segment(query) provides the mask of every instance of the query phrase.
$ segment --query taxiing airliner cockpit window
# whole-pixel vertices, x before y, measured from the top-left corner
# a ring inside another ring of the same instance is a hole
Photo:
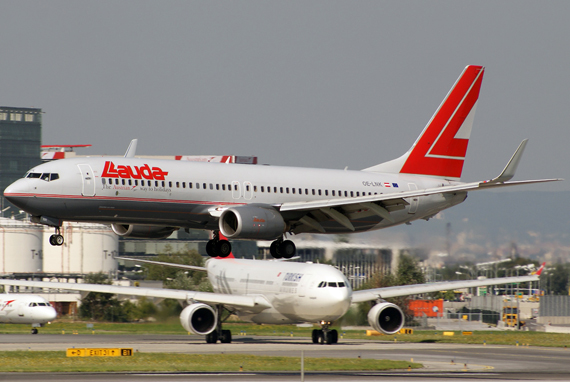
[[[38,178],[45,181],[53,181],[59,179],[59,175],[56,173],[36,173],[31,172],[27,173],[26,178],[33,178],[38,179]]]
[[[35,307],[38,305],[35,303],[31,303],[30,302],[29,307]]]

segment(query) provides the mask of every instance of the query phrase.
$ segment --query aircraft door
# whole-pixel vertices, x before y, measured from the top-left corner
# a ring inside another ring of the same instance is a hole
[[[415,196],[417,197],[409,198],[408,201],[410,202],[410,206],[408,210],[409,215],[410,214],[415,214],[417,211],[419,204],[419,196]],[[417,185],[414,183],[408,183],[408,186],[410,191],[414,191],[418,189]]]
[[[244,191],[243,193],[244,199],[249,200],[253,199],[252,198],[253,192],[253,187],[251,183],[247,181],[243,183]]]
[[[309,291],[308,291],[310,284],[311,286],[312,275],[308,274],[304,274],[301,278],[297,290],[299,298],[300,297],[305,297]]]
[[[82,179],[82,196],[95,196],[95,178],[91,166],[87,164],[78,164],[81,173]]]
[[[241,190],[240,183],[237,181],[232,181],[231,185],[232,189],[232,195],[233,199],[239,199],[241,195]]]
[[[23,317],[25,316],[25,312],[26,304],[23,302],[18,302],[18,306],[17,311],[19,317]]]

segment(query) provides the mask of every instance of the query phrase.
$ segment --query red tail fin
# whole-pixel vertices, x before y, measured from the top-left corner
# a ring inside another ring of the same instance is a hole
[[[400,172],[414,174],[430,175],[451,178],[460,178],[470,136],[474,113],[479,94],[483,76],[484,68],[480,66],[467,66],[422,133],[414,145]]]
[[[539,276],[540,276],[545,267],[546,262],[543,262],[541,266],[536,272],[535,274]]]

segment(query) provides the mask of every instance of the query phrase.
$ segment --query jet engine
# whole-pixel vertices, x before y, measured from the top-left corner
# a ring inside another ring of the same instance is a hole
[[[394,304],[386,302],[381,302],[371,308],[368,314],[368,321],[372,328],[381,333],[389,335],[396,333],[403,327],[405,321],[404,314],[398,306]]]
[[[217,313],[213,308],[206,304],[200,303],[196,303],[188,306],[183,309],[180,315],[180,320],[181,324],[188,332],[200,335],[206,335],[213,332],[216,328],[217,320]]]
[[[114,233],[120,236],[134,238],[164,239],[170,236],[174,231],[180,229],[176,227],[152,226],[142,225],[120,224],[112,224],[112,229]]]
[[[219,221],[220,232],[227,238],[265,240],[273,240],[279,238],[286,230],[286,224],[280,213],[271,207],[266,207],[254,206],[250,206],[235,207],[227,209],[221,214]]]

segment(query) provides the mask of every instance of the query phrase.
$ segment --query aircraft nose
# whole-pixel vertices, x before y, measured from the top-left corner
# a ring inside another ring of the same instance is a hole
[[[43,321],[48,322],[53,320],[57,317],[57,313],[55,309],[52,307],[45,307],[42,311],[41,310],[40,317],[37,317]]]
[[[25,201],[30,189],[29,183],[24,179],[19,179],[8,186],[4,191],[4,197],[11,203],[15,205],[20,208],[25,207],[26,203]]]

